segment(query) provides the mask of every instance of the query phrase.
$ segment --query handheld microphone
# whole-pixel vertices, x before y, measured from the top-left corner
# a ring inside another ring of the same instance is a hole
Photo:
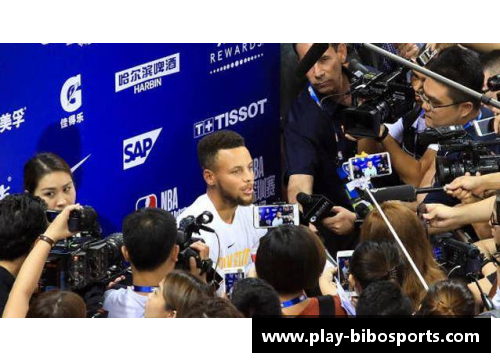
[[[297,194],[297,200],[303,207],[303,219],[307,224],[316,222],[328,217],[334,216],[336,214],[331,210],[335,205],[334,203],[324,196],[320,195],[309,195],[301,192]]]
[[[389,187],[374,189],[370,190],[374,197],[379,203],[392,200],[405,201],[415,201],[418,194],[423,194],[435,192],[439,192],[444,191],[444,187],[426,188],[416,188],[411,185],[403,185],[399,186]]]
[[[303,58],[298,65],[296,72],[296,77],[304,77],[307,73],[321,57],[328,49],[329,45],[328,43],[314,43]]]

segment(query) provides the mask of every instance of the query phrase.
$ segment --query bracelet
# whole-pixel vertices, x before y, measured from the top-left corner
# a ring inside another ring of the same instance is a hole
[[[42,240],[46,242],[50,245],[51,249],[55,244],[56,242],[52,239],[49,237],[45,235],[42,234],[37,237],[39,238],[37,239]]]
[[[378,142],[383,142],[389,133],[389,129],[384,125],[384,130],[381,136],[380,137],[376,137],[375,140]]]

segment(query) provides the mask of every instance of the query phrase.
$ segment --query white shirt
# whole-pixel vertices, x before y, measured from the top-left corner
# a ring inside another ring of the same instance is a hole
[[[399,143],[403,143],[403,132],[404,134],[403,118],[401,118],[393,124],[385,124],[388,130],[391,137]],[[412,126],[418,134],[422,132],[427,128],[425,121],[425,117],[422,115],[417,118],[417,119]],[[427,149],[431,149],[437,152],[439,149],[439,144],[430,144]]]
[[[278,217],[274,218],[272,222],[272,226],[275,227],[283,225],[283,218],[276,218]]]
[[[148,299],[148,296],[141,295],[133,291],[132,287],[129,287],[116,290],[112,289],[105,292],[104,299],[103,309],[108,311],[108,318],[143,318],[144,316],[146,303]]]
[[[214,263],[218,263],[218,267],[222,269],[236,267],[244,267],[247,274],[253,262],[252,256],[256,254],[260,238],[268,232],[264,229],[255,229],[253,223],[253,210],[251,206],[238,206],[236,209],[234,219],[232,224],[225,223],[220,217],[208,195],[205,194],[201,196],[178,217],[177,222],[188,216],[192,216],[196,217],[206,210],[213,214],[214,219],[208,226],[216,231],[220,241],[220,249],[218,243],[217,236],[213,233],[200,231],[201,237],[210,248],[210,257]],[[194,237],[199,236],[195,234]]]
[[[493,304],[495,308],[496,309],[500,309],[500,287],[498,287],[495,295],[492,300]]]
[[[363,170],[363,172],[365,177],[368,177],[377,176],[377,169],[374,167],[370,168],[368,167]]]

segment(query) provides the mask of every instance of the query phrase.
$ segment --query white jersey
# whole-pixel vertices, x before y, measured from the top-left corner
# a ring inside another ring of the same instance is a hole
[[[213,221],[206,225],[215,230],[219,238],[220,244],[220,249],[216,234],[203,231],[200,232],[201,237],[210,248],[210,258],[216,263],[218,259],[218,267],[222,269],[236,267],[244,267],[247,274],[250,267],[253,263],[253,255],[255,255],[258,247],[260,238],[268,232],[264,229],[256,229],[253,225],[253,210],[251,206],[238,206],[235,212],[235,216],[232,224],[225,223],[220,217],[208,195],[205,194],[201,196],[178,217],[177,222],[188,216],[192,216],[196,217],[206,210],[213,214]],[[195,234],[194,237],[199,236]]]

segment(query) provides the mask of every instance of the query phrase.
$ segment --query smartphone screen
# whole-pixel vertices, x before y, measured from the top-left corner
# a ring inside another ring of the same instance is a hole
[[[495,133],[493,119],[486,119],[482,120],[474,121],[474,124],[475,130],[478,136],[484,136],[488,135],[493,134]]]
[[[351,179],[368,178],[373,178],[378,177],[387,176],[392,174],[392,168],[389,153],[385,152],[385,153],[374,154],[363,157],[357,157],[349,159],[350,169],[351,175]]]
[[[254,228],[270,228],[277,227],[283,225],[299,225],[299,213],[297,204],[285,204],[281,205],[272,205],[254,206]]]
[[[227,268],[223,269],[224,273],[224,277],[226,292],[228,295],[231,294],[233,288],[236,282],[245,277],[244,270],[243,268]]]
[[[351,261],[353,250],[349,250],[347,251],[339,251],[337,254],[338,279],[344,291],[349,292],[349,278]]]

